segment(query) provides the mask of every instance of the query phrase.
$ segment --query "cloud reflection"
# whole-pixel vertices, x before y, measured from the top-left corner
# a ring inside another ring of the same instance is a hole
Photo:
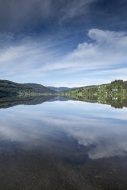
[[[63,137],[62,134],[67,134],[65,135],[76,140],[78,144],[89,148],[87,153],[90,159],[108,158],[115,156],[121,156],[126,155],[127,149],[127,129],[126,125],[127,121],[126,114],[126,109],[120,110],[116,110],[108,106],[102,105],[85,103],[76,101],[68,101],[66,102],[59,101],[55,102],[49,102],[36,106],[19,106],[4,110],[0,110],[0,141],[7,140],[17,142],[19,142],[23,145],[22,148],[33,148],[39,146],[50,146],[52,142],[56,140],[58,144],[57,139]]]

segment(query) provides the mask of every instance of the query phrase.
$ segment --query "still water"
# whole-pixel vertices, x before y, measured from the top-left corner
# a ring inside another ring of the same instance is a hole
[[[96,103],[89,103],[62,98],[49,98],[48,100],[37,105],[19,105],[0,109],[0,190],[127,190],[127,108],[120,109],[116,109],[110,106]]]

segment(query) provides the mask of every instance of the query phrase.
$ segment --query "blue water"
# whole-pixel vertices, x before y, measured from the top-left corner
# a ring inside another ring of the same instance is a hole
[[[5,109],[0,109],[0,189],[38,190],[52,190],[56,189],[60,190],[64,189],[71,190],[71,189],[78,190],[108,190],[127,189],[127,108],[115,109],[108,105],[104,105],[95,103],[88,103],[65,99],[54,98],[48,101],[38,105],[19,105]]]

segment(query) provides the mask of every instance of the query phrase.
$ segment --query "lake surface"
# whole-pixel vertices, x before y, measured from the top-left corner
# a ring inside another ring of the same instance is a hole
[[[64,98],[54,98],[46,98],[44,102],[37,105],[19,105],[0,109],[0,190],[127,190],[127,108],[120,109],[116,109],[110,106],[96,103],[91,103],[72,100]]]

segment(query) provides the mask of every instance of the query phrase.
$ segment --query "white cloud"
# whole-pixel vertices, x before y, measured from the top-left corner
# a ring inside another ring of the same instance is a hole
[[[122,32],[118,32],[106,31],[95,29],[93,29],[88,32],[88,36],[90,37],[92,41],[90,43],[86,42],[79,44],[77,48],[72,52],[71,52],[63,58],[61,60],[60,58],[55,62],[49,66],[48,64],[43,67],[44,72],[45,71],[58,71],[66,73],[77,73],[81,71],[87,71],[91,70],[104,69],[108,68],[110,73],[110,69],[115,67],[122,66],[127,64],[127,56],[126,52],[127,48],[127,36],[126,34]],[[121,71],[121,67],[120,70],[118,71]],[[100,73],[101,75],[101,70]]]
[[[88,36],[91,38],[92,42],[88,43],[88,41],[78,45],[78,46],[75,50],[64,58],[59,64],[57,63],[54,68],[56,69],[56,66],[59,70],[61,67],[61,63],[65,69],[71,69],[70,72],[76,72],[82,70],[97,69],[110,67],[115,66],[122,64],[127,64],[127,56],[126,52],[127,48],[127,38],[126,34],[121,32],[116,32],[106,31],[95,29],[93,29],[88,32]]]
[[[127,34],[123,32],[105,31],[97,29],[91,29],[88,34],[90,41],[78,45],[76,49],[63,56],[62,47],[60,49],[60,44],[57,45],[50,40],[47,39],[43,41],[37,42],[31,40],[24,40],[21,44],[13,45],[0,51],[0,65],[1,69],[2,77],[9,77],[10,80],[12,76],[22,79],[22,78],[26,79],[29,77],[34,79],[38,76],[39,77],[45,76],[45,78],[51,76],[56,78],[56,74],[60,74],[63,78],[65,74],[71,74],[73,80],[74,80],[74,76],[79,75],[83,71],[85,78],[82,77],[82,81],[92,81],[88,84],[92,84],[93,80],[91,75],[94,75],[94,82],[96,83],[102,79],[102,82],[107,81],[107,76],[109,80],[118,78],[127,80],[126,73],[124,72],[127,68]],[[79,81],[77,79],[77,83],[72,85],[74,86],[79,85]],[[100,75],[100,78],[97,77]]]

